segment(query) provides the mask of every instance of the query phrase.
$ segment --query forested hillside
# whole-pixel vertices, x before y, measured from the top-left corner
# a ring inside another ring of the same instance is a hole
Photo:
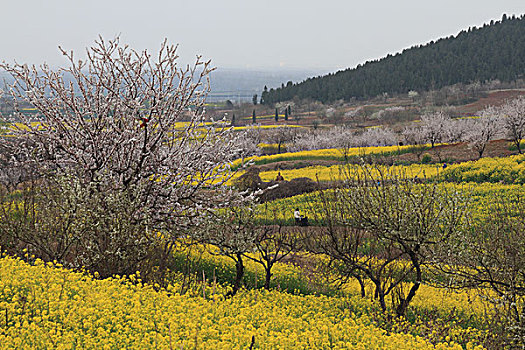
[[[411,90],[423,91],[460,83],[483,82],[489,80],[513,81],[524,77],[525,67],[525,15],[518,17],[508,17],[504,15],[501,21],[494,21],[479,28],[469,28],[456,35],[423,45],[414,46],[394,55],[389,55],[381,59],[365,63],[356,67],[321,77],[310,78],[300,83],[286,85],[276,89],[265,90],[262,96],[265,103],[272,103],[299,98],[309,98],[323,102],[329,102],[340,99],[363,98],[373,97],[386,92],[390,94],[405,93]]]

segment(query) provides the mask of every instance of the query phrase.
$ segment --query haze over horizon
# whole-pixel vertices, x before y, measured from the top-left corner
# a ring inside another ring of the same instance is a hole
[[[432,3],[411,0],[392,2],[384,0],[363,2],[330,0],[319,2],[292,0],[259,2],[236,0],[215,1],[202,0],[197,3],[185,0],[166,1],[154,0],[147,3],[135,0],[75,2],[63,0],[30,0],[22,2],[10,2],[3,5],[4,15],[0,23],[0,35],[1,39],[0,60],[34,64],[46,62],[54,67],[66,63],[57,49],[59,45],[80,55],[101,34],[106,40],[121,35],[121,41],[139,50],[146,49],[155,52],[164,38],[180,45],[181,63],[191,63],[198,53],[218,67],[257,70],[312,70],[320,73],[354,67],[358,64],[401,51],[406,48],[455,34],[465,29],[500,19],[503,13],[510,16],[525,14],[525,4],[522,0],[482,1],[456,1],[448,0]]]

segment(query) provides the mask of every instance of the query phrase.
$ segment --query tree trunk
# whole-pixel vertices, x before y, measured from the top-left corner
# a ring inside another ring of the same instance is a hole
[[[366,292],[365,285],[361,277],[356,277],[356,278],[358,281],[360,285],[361,291],[361,297],[366,297]]]
[[[160,286],[165,287],[166,287],[166,282],[167,263],[169,256],[171,253],[173,247],[173,243],[171,242],[167,242],[159,253],[160,257],[159,266],[159,280],[158,282]]]
[[[379,301],[381,308],[383,312],[386,312],[387,308],[386,306],[384,290],[381,287],[381,282],[379,281],[373,281],[375,285],[375,296]]]
[[[396,309],[396,315],[400,317],[405,315],[409,304],[415,295],[420,286],[422,280],[422,276],[421,267],[419,262],[416,257],[414,262],[413,259],[413,263],[416,269],[416,280],[412,286],[406,298],[401,298],[399,304]]]
[[[233,289],[231,292],[227,293],[227,296],[234,296],[240,288],[242,284],[242,280],[244,275],[244,267],[241,253],[236,253],[236,278],[234,284]]]
[[[270,283],[272,275],[271,271],[272,265],[267,265],[269,266],[265,267],[266,274],[264,288],[268,290],[270,289]]]

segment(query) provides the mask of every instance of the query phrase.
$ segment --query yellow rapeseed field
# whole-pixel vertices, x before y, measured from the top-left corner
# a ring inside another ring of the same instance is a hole
[[[232,163],[232,168],[237,168],[243,163],[250,161],[256,164],[265,164],[282,161],[305,160],[327,160],[344,161],[345,157],[351,157],[371,155],[389,155],[399,153],[405,153],[410,151],[413,146],[379,146],[375,147],[355,147],[347,149],[341,149],[335,148],[314,150],[295,152],[289,152],[278,154],[262,156],[255,156],[243,159],[239,159]],[[430,147],[428,144],[422,147]]]
[[[314,166],[296,169],[268,171],[259,174],[263,181],[269,181],[274,180],[279,171],[285,180],[289,180],[302,177],[306,177],[316,181],[334,181],[345,179],[347,175],[352,175],[352,169],[354,169],[361,172],[360,168],[351,165],[347,166],[350,168],[344,168],[340,165],[330,166],[331,167],[321,166]],[[420,179],[433,177],[440,173],[441,169],[441,166],[437,165],[411,164],[413,165],[403,166],[402,165],[389,167],[383,166],[379,166],[378,169],[394,173],[402,173],[409,178],[419,177]],[[374,176],[379,177],[380,175],[378,171],[373,171]]]
[[[398,333],[388,333],[372,324],[368,317],[355,314],[346,306],[354,300],[322,296],[303,296],[271,291],[245,291],[230,299],[218,298],[210,300],[201,297],[178,294],[169,290],[157,292],[152,286],[144,285],[133,276],[126,280],[119,278],[95,280],[81,273],[72,272],[37,260],[33,267],[16,258],[5,257],[0,260],[0,348],[7,349],[248,349],[253,342],[253,349],[463,349],[458,343],[444,342],[434,346],[421,337]],[[469,344],[466,349],[482,349]]]

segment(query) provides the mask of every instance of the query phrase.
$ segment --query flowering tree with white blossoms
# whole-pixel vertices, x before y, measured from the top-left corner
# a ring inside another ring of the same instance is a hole
[[[465,137],[469,143],[469,147],[476,151],[481,159],[487,146],[492,139],[493,139],[501,132],[501,118],[498,109],[494,107],[486,107],[480,114],[480,118],[468,120],[470,124]]]
[[[398,139],[397,135],[390,129],[386,127],[376,127],[374,128],[368,128],[356,138],[355,143],[356,145],[361,147],[380,146],[389,146],[394,145],[398,143],[397,139]]]
[[[422,130],[425,135],[425,141],[430,144],[433,149],[435,145],[437,143],[443,142],[445,139],[448,127],[451,122],[449,117],[441,111],[435,113],[425,114],[421,116],[421,124]]]
[[[350,128],[342,126],[336,126],[331,128],[314,130],[306,133],[301,133],[296,136],[292,145],[288,149],[291,151],[299,151],[319,149],[330,148],[340,148],[354,145],[354,140],[355,136],[353,131]]]
[[[521,95],[521,96],[513,100],[507,101],[507,103],[503,105],[500,111],[501,115],[503,116],[502,121],[507,134],[515,145],[517,149],[520,154],[523,152],[521,142],[525,137],[525,96]]]
[[[36,166],[40,181],[49,181],[60,187],[65,181],[57,179],[71,178],[80,191],[64,190],[63,194],[82,193],[83,217],[76,218],[90,224],[77,232],[72,250],[76,255],[74,266],[84,265],[95,270],[106,264],[108,259],[128,260],[133,256],[146,255],[130,248],[145,240],[150,241],[161,236],[165,241],[167,251],[176,237],[198,223],[203,214],[211,207],[228,206],[227,202],[219,199],[224,195],[230,198],[229,190],[222,186],[230,177],[229,163],[242,152],[236,145],[235,137],[230,129],[217,129],[204,125],[203,104],[209,88],[208,75],[212,69],[209,62],[198,57],[194,65],[179,68],[177,47],[164,41],[156,55],[145,51],[140,52],[120,43],[119,38],[107,41],[99,38],[92,47],[86,50],[86,59],[77,59],[72,52],[59,49],[69,63],[69,67],[54,70],[45,64],[38,67],[19,64],[0,64],[15,80],[9,91],[15,101],[24,100],[34,106],[43,116],[43,121],[36,123],[15,106],[16,116],[21,122],[13,133],[20,142],[8,144],[4,139],[0,140],[14,154],[24,154],[24,159]],[[114,206],[115,200],[126,197],[126,216]],[[126,227],[131,224],[144,228],[127,237]],[[107,273],[124,273],[135,266],[128,266]],[[97,214],[90,215],[87,207]],[[68,204],[68,197],[62,202]]]
[[[267,140],[271,143],[277,144],[278,154],[282,153],[281,152],[282,146],[291,141],[293,142],[293,140],[297,134],[296,129],[289,126],[285,125],[272,129],[270,129],[266,136]]]

